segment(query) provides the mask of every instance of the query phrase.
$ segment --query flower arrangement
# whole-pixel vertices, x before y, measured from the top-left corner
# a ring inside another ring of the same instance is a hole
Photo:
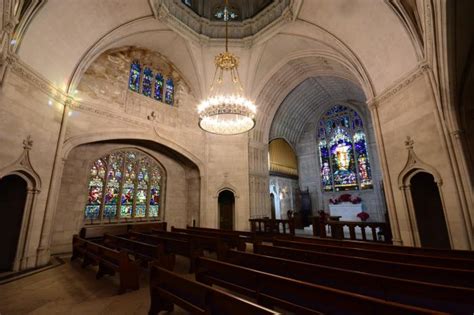
[[[329,199],[329,202],[332,204],[338,204],[342,202],[350,202],[353,204],[357,204],[361,203],[362,199],[361,198],[357,196],[353,197],[349,194],[343,194],[338,197],[333,199]]]
[[[370,217],[368,213],[366,212],[361,212],[356,215],[361,221],[365,221]]]

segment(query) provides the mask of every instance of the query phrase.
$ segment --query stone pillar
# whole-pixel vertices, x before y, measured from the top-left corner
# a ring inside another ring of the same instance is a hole
[[[391,180],[384,144],[380,123],[378,111],[378,104],[374,102],[370,102],[368,105],[370,110],[375,133],[378,152],[380,162],[383,174],[382,178],[383,180],[386,195],[387,203],[387,208],[389,216],[392,233],[392,240],[393,244],[398,245],[403,245],[401,239],[399,222],[396,210]]]
[[[52,234],[52,225],[54,220],[59,192],[59,186],[60,184],[65,161],[63,158],[63,147],[70,109],[72,105],[72,98],[65,99],[61,123],[58,138],[51,176],[46,204],[41,231],[39,245],[37,249],[37,260],[36,265],[37,267],[42,266],[48,263],[50,259],[50,246]]]

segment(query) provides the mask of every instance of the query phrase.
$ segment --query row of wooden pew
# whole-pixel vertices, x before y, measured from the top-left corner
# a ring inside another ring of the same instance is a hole
[[[161,310],[169,310],[176,304],[191,312],[207,314],[276,314],[271,309],[300,314],[440,314],[444,313],[471,314],[474,309],[474,259],[470,251],[447,251],[431,249],[424,250],[395,246],[299,237],[275,237],[272,243],[261,243],[266,238],[251,232],[239,231],[224,231],[215,229],[190,227],[179,229],[172,227],[170,232],[160,229],[138,232],[129,229],[125,235],[103,234],[101,240],[96,239],[92,242],[76,236],[74,240],[77,248],[73,253],[73,257],[84,257],[84,264],[99,264],[98,277],[118,271],[121,276],[121,290],[138,288],[138,265],[144,267],[151,262],[150,285],[151,303],[150,314],[155,314]],[[174,265],[174,255],[181,255],[190,258],[190,272],[196,272],[196,279],[200,284],[170,272]],[[210,287],[216,285],[245,296],[246,300]],[[207,251],[216,252],[218,259],[204,257]],[[253,243],[253,253],[245,251],[247,243]],[[137,280],[122,279],[122,272]],[[105,255],[102,262],[99,258],[106,251],[114,252]],[[92,249],[87,255],[87,249],[96,246],[101,250]]]
[[[258,241],[250,240],[254,245],[254,253],[233,250],[229,250],[217,260],[206,257],[197,258],[196,280],[211,285],[217,285],[254,299],[258,304],[300,314],[334,313],[349,314],[433,314],[438,313],[471,314],[474,309],[474,262],[469,251],[447,251],[432,249],[423,250],[410,248],[406,253],[404,247],[375,244],[371,247],[361,242],[346,243],[342,245],[331,240],[295,237],[287,238],[274,238],[273,245],[262,244]],[[218,236],[230,232],[206,229]],[[339,251],[333,252],[336,247]]]

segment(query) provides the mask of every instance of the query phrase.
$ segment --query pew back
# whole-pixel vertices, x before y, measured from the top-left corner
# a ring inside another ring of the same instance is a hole
[[[400,303],[423,307],[429,306],[430,308],[446,312],[464,311],[468,312],[474,308],[474,302],[472,298],[474,294],[474,289],[446,286],[377,275],[320,265],[312,264],[274,257],[231,250],[222,258],[225,262],[298,280],[326,286],[355,293]]]
[[[322,313],[345,314],[442,314],[441,312],[389,302],[378,299],[360,295],[275,275],[211,259],[200,257],[198,261],[198,266],[196,277],[198,281],[208,284],[215,284],[251,297],[256,298],[259,304],[271,307],[276,306],[297,314],[318,314]]]
[[[350,256],[305,250],[288,247],[261,245],[256,244],[253,249],[255,253],[311,263],[345,269],[393,277],[432,283],[473,288],[474,286],[474,271],[468,270],[452,269],[386,261],[382,260]]]
[[[194,314],[225,314],[234,315],[249,314],[263,315],[280,314],[276,312],[217,289],[186,279],[174,273],[154,265],[151,267],[150,282],[151,305],[149,315],[157,314],[160,310],[168,310],[172,309],[172,304],[176,304],[188,311]]]

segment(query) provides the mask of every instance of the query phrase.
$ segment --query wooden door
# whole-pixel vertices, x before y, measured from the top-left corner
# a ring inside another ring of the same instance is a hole
[[[228,190],[225,190],[220,193],[218,198],[219,208],[219,229],[232,230],[234,229],[234,216],[235,198],[232,192]]]
[[[21,177],[14,175],[4,177],[0,181],[0,263],[0,271],[7,271],[12,270],[17,249],[19,236],[20,234],[27,191],[27,183]]]

